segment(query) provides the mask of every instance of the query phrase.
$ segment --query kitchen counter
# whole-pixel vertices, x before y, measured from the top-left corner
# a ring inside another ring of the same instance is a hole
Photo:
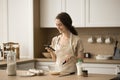
[[[120,60],[103,60],[89,59],[84,59],[84,63],[96,63],[109,64],[120,64]],[[49,59],[45,58],[36,58],[34,59],[21,59],[17,60],[17,64],[25,63],[30,62],[54,62],[52,59],[48,58]],[[6,66],[6,60],[2,60],[1,62],[0,60],[0,66]]]
[[[113,59],[105,60],[97,60],[93,58],[94,59],[84,59],[84,63],[95,63],[108,64],[120,64],[120,60],[111,60]]]
[[[17,64],[25,63],[32,62],[36,61],[34,60],[36,59],[18,59],[16,60]],[[6,58],[5,60],[1,60],[0,62],[0,66],[6,66],[7,63]]]
[[[114,77],[116,76],[114,75],[109,75],[95,74],[88,74],[88,77],[77,76],[76,74],[68,76],[60,77],[57,75],[52,75],[48,73],[46,73],[46,74],[42,76],[43,75],[39,76],[35,76],[27,77],[23,77],[19,76],[20,72],[21,71],[17,71],[17,76],[7,76],[6,71],[4,70],[0,70],[0,80],[109,80]]]
[[[96,63],[109,64],[120,64],[120,60],[115,60],[109,59],[111,60],[97,60],[93,58],[89,59],[87,58],[83,60],[85,64],[86,63]],[[36,58],[35,60],[39,62],[39,61],[42,62],[53,62],[53,60],[49,58]]]

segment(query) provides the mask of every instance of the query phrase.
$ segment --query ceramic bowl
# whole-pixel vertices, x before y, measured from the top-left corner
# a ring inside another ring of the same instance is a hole
[[[51,58],[51,56],[49,52],[45,52],[41,53],[43,54],[45,58]]]
[[[48,66],[49,68],[49,73],[53,75],[59,75],[60,73],[58,66],[54,65],[50,65]]]

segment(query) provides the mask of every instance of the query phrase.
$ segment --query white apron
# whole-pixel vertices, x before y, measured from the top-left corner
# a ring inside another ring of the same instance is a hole
[[[67,43],[63,46],[59,45],[59,38],[56,44],[55,48],[56,52],[55,50],[56,58],[56,65],[61,72],[76,72],[76,64],[75,66],[76,63],[75,56],[73,52],[72,45],[71,40],[72,42],[72,33],[70,36],[69,42]],[[63,63],[65,60],[67,55],[72,56],[72,58],[70,58],[70,60],[64,64]]]

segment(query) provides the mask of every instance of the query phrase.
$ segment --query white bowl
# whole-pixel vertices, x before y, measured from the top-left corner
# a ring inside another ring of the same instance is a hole
[[[48,66],[49,68],[49,73],[53,75],[59,75],[60,73],[60,69],[59,71],[58,66],[54,65],[50,65]]]
[[[107,60],[111,58],[113,56],[111,55],[97,55],[95,58],[98,60]]]

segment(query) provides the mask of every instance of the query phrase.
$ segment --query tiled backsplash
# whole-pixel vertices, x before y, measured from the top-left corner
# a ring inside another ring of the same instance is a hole
[[[79,35],[80,36],[83,43],[85,52],[89,52],[94,55],[101,54],[108,54],[113,55],[114,50],[115,42],[117,39],[120,43],[120,28],[77,28],[76,30],[78,31]],[[100,43],[102,44],[98,43],[94,42],[96,43],[88,43],[88,41],[87,41],[89,37],[90,37],[92,36],[96,38],[103,36],[101,37],[105,38],[110,37],[114,40],[113,41],[111,44]],[[53,36],[54,36],[59,33],[58,32],[56,29],[44,29],[45,33],[47,32],[47,34],[48,32],[47,37],[43,37],[48,41],[46,43],[50,44],[50,42]]]
[[[89,52],[93,54],[93,55],[102,54],[108,54],[113,55],[114,51],[115,42],[117,39],[120,43],[120,28],[92,28],[86,29],[88,28],[84,29],[77,29],[78,33],[79,31],[79,36],[80,36],[83,42],[84,47],[85,51],[85,52]],[[112,41],[112,43],[110,44],[106,44],[105,42],[101,43],[96,43],[98,42],[92,43],[88,43],[88,41],[87,41],[89,37],[91,37],[92,36],[96,38],[96,39],[100,37],[103,37],[105,40],[107,37],[111,37]]]

